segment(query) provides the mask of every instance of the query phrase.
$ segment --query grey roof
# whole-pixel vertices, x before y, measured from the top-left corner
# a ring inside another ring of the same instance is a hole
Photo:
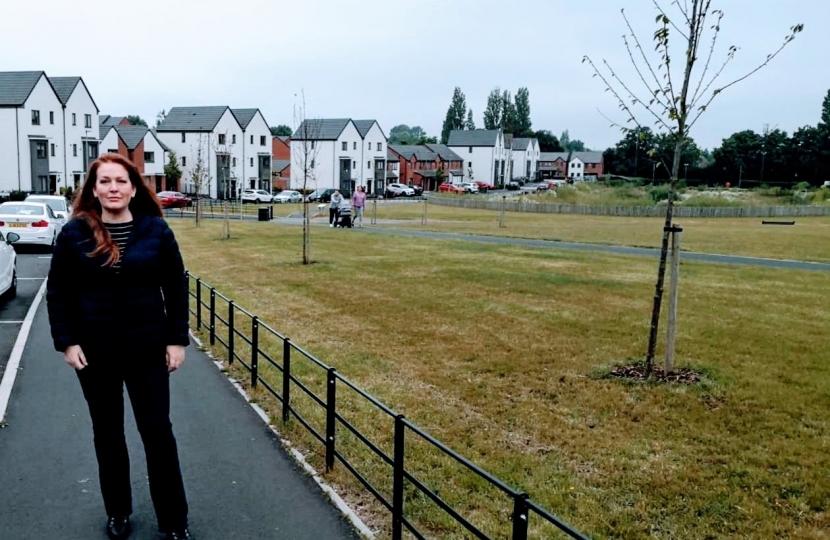
[[[158,143],[166,153],[167,151],[168,153],[172,151],[164,142],[159,139],[157,133],[155,129],[150,129],[150,131],[153,135]]]
[[[229,108],[226,106],[206,106],[204,107],[174,107],[168,113],[165,119],[156,129],[160,132],[209,132],[213,130],[225,112]]]
[[[108,126],[115,126],[120,124],[126,117],[119,117],[107,115],[99,115],[99,123],[101,127]]]
[[[526,151],[528,147],[533,139],[529,138],[514,138],[513,141],[512,150],[519,151]]]
[[[118,125],[113,127],[125,144],[128,150],[135,150],[138,145],[142,141],[149,130],[146,126],[124,126]]]
[[[291,165],[291,160],[272,160],[271,167],[272,171],[282,171]]]
[[[103,124],[99,126],[99,140],[102,141],[104,140],[109,131],[114,126],[104,125]]]
[[[598,163],[602,162],[603,156],[603,152],[589,152],[574,152],[572,157],[580,159],[584,163]]]
[[[345,128],[351,121],[350,119],[305,119],[292,136],[292,140],[337,140]]]
[[[0,107],[18,107],[23,105],[26,101],[42,75],[44,75],[44,71],[29,71],[27,72],[0,72]]]
[[[498,138],[499,130],[488,130],[478,129],[476,130],[454,130],[450,132],[449,139],[447,145],[451,147],[454,146],[483,146],[492,147],[496,145]]]
[[[388,179],[393,178],[397,179],[398,178],[398,174],[393,171],[387,171],[386,174],[386,178]]]
[[[568,158],[568,152],[540,152],[540,161],[551,162],[556,161],[557,159],[561,159],[566,162]]]
[[[446,145],[440,144],[426,144],[425,146],[441,156],[442,159],[448,161],[463,161],[463,159]]]
[[[232,109],[232,112],[236,118],[243,130],[245,130],[259,110],[255,108],[253,109]]]
[[[394,153],[390,147],[392,145],[388,145],[387,148],[387,161],[398,161],[399,157]]]
[[[376,122],[375,120],[354,120],[352,121],[363,139],[366,135],[371,128]]]
[[[52,84],[59,98],[63,105],[66,105],[75,88],[82,78],[78,77],[48,77]]]
[[[514,137],[513,134],[504,134],[504,146],[509,149],[512,148],[513,141]]]
[[[282,141],[282,142],[286,143],[290,142],[290,136],[286,136],[282,135],[284,136],[278,136],[276,137]]]
[[[434,161],[438,153],[423,145],[389,145],[388,147],[399,154],[407,160],[411,160],[414,155],[417,161]]]

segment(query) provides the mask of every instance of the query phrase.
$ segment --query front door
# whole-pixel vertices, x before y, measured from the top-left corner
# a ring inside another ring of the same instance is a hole
[[[351,180],[352,160],[347,158],[341,158],[340,163],[340,177],[339,188],[343,196],[350,199],[351,193]]]

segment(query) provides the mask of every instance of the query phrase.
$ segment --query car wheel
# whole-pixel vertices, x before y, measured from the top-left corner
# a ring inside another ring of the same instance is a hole
[[[17,278],[16,269],[13,270],[12,281],[10,287],[6,292],[0,295],[0,299],[6,301],[14,299],[16,297],[17,287]]]

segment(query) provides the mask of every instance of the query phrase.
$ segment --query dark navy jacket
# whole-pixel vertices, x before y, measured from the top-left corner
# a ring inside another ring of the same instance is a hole
[[[121,259],[121,268],[119,274],[104,264],[106,256],[92,258],[87,255],[96,248],[92,231],[83,219],[73,219],[64,226],[57,239],[49,272],[46,297],[51,330],[56,350],[63,351],[70,345],[80,345],[84,351],[113,352],[120,350],[163,350],[166,345],[188,345],[188,284],[180,252],[172,230],[161,217],[134,215],[134,226]]]

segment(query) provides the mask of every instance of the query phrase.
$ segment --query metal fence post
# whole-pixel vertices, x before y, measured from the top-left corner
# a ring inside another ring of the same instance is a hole
[[[256,389],[258,380],[258,347],[259,343],[258,334],[258,330],[259,324],[258,317],[254,316],[252,319],[251,356],[251,387]]]
[[[210,300],[209,323],[209,342],[211,346],[215,345],[215,300],[216,296],[214,287],[210,287]]]
[[[392,513],[392,540],[402,540],[403,524],[404,484],[404,462],[405,454],[404,450],[405,438],[405,432],[404,415],[399,415],[395,417],[394,426],[394,445],[393,478]]]
[[[370,224],[374,225],[377,224],[377,199],[373,199],[373,212],[371,222]]]
[[[283,360],[282,409],[282,413],[283,423],[287,423],[289,419],[290,407],[290,385],[291,363],[291,348],[290,339],[286,337],[283,344]]]
[[[512,540],[528,540],[529,518],[529,508],[527,504],[528,495],[525,493],[519,493],[514,496],[514,507],[512,519],[513,523],[512,536]]]
[[[336,368],[329,368],[327,374],[327,381],[326,436],[326,466],[328,472],[333,469],[335,459],[336,407]]]
[[[234,359],[234,341],[235,337],[234,322],[234,317],[235,305],[233,300],[229,301],[228,322],[229,333],[228,334],[228,364],[232,366]]]
[[[196,282],[196,298],[197,304],[196,309],[197,331],[201,329],[201,310],[202,306],[201,297],[201,279],[197,277]]]

